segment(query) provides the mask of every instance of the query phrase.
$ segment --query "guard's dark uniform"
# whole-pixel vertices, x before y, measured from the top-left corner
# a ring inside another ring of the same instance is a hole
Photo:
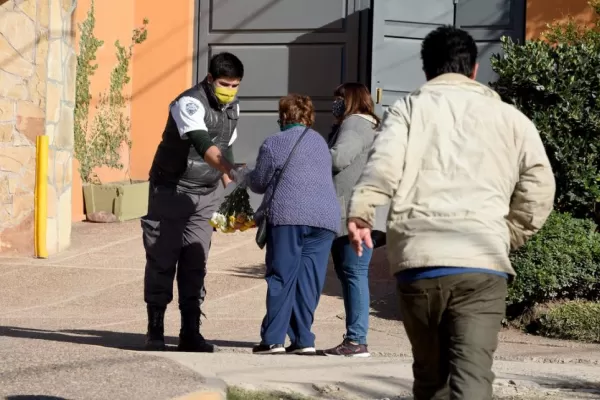
[[[147,262],[145,271],[144,296],[149,312],[149,332],[153,321],[152,311],[164,314],[164,309],[173,299],[173,283],[176,272],[179,295],[179,305],[182,315],[182,335],[199,330],[200,307],[205,297],[204,282],[206,271],[206,262],[213,230],[209,223],[211,216],[218,208],[222,200],[223,188],[220,181],[223,174],[206,163],[182,132],[181,124],[170,111],[168,120],[151,168],[148,213],[141,221]],[[194,104],[186,104],[191,115],[199,109],[205,113],[203,122],[213,142],[223,153],[227,152],[239,118],[239,107],[237,100],[225,106],[218,103],[207,81],[202,82],[177,97],[172,104],[183,98]]]

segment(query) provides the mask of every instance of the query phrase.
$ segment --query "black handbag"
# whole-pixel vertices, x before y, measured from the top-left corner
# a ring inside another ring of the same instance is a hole
[[[260,223],[257,227],[256,239],[256,243],[262,250],[265,246],[267,241],[268,219],[273,198],[280,179],[299,144],[309,129],[308,126],[298,139],[287,158],[287,159],[282,168],[274,173],[268,186],[270,186],[274,179],[273,189],[269,198],[265,205],[263,217]]]

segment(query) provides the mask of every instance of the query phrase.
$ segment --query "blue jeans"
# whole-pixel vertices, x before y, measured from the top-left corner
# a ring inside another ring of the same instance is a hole
[[[325,229],[303,226],[269,226],[267,233],[266,256],[266,280],[268,285],[266,303],[267,312],[261,327],[262,344],[284,344],[286,333],[290,339],[292,344],[302,348],[315,346],[315,337],[311,330],[315,313],[323,288],[326,277],[329,253],[335,233]]]
[[[369,326],[370,296],[368,276],[370,260],[372,256],[373,250],[363,245],[363,255],[359,258],[350,245],[348,236],[343,236],[334,240],[331,251],[336,273],[341,283],[343,295],[346,318],[346,338],[359,344],[367,344],[367,334]]]

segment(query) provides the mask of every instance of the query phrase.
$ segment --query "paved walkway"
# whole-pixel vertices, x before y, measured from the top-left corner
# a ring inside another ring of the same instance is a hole
[[[377,356],[367,360],[330,359],[325,357],[271,356],[252,356],[249,348],[259,340],[259,326],[264,313],[265,282],[262,278],[264,253],[255,246],[252,232],[230,235],[216,234],[210,256],[207,284],[208,294],[203,332],[220,346],[221,352],[207,355],[170,352],[155,354],[140,351],[146,322],[142,291],[144,258],[138,221],[120,224],[75,224],[73,232],[73,245],[69,250],[47,260],[24,258],[0,258],[0,394],[6,399],[122,399],[167,400],[193,392],[212,389],[221,390],[228,384],[293,390],[335,398],[407,398],[411,383],[409,345],[398,318],[393,281],[388,278],[383,251],[378,251],[373,263],[371,281],[373,300],[369,341],[371,351]],[[600,399],[600,386],[600,347],[543,339],[507,330],[503,334],[496,367],[498,374],[497,393],[521,396],[525,392],[542,392],[555,388],[578,387],[577,395]],[[317,314],[314,330],[321,349],[337,344],[342,338],[344,324],[339,285],[331,272]],[[175,345],[180,319],[175,305],[167,311],[166,330],[170,344]]]

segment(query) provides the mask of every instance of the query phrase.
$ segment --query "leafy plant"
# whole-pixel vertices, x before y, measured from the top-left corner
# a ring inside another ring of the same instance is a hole
[[[545,40],[533,40],[520,45],[505,37],[502,42],[504,54],[492,56],[492,67],[500,77],[492,86],[506,102],[513,104],[534,122],[541,134],[554,170],[557,185],[556,210],[570,213],[577,218],[593,218],[600,222],[600,211],[597,206],[600,201],[600,73],[600,21],[591,27],[579,26],[571,19],[566,22],[550,24],[544,36]],[[600,0],[590,2],[596,11],[600,13]]]
[[[507,300],[509,317],[519,316],[523,311],[541,303],[558,300],[577,299],[577,298],[593,300],[600,299],[600,234],[596,230],[596,225],[592,220],[576,219],[569,215],[555,212],[550,215],[543,229],[519,250],[511,255],[511,261],[518,276],[510,287]]]
[[[133,30],[131,41],[127,47],[122,45],[118,39],[115,43],[117,62],[110,75],[110,87],[98,95],[94,116],[90,123],[90,105],[92,97],[90,90],[91,78],[97,70],[96,56],[98,49],[105,43],[93,35],[96,23],[94,1],[92,0],[86,19],[79,25],[80,33],[79,54],[77,58],[76,95],[75,111],[74,148],[75,156],[79,162],[79,173],[84,183],[99,183],[99,179],[94,172],[95,168],[103,166],[118,169],[123,168],[119,151],[124,142],[130,149],[132,144],[129,138],[130,121],[126,113],[128,98],[123,92],[124,87],[130,82],[129,69],[134,46],[143,43],[147,38],[147,30],[148,20],[144,19],[141,27]]]
[[[542,36],[545,40],[552,44],[557,44],[562,43],[566,44],[589,43],[593,44],[598,42],[600,39],[600,19],[598,18],[593,22],[592,26],[582,25],[576,21],[573,17],[569,17],[565,22],[556,22],[548,24],[547,29]],[[600,0],[592,0],[587,3],[593,10],[597,16],[600,15]]]
[[[572,301],[554,304],[551,304],[543,308],[539,313],[540,315],[535,324],[536,328],[536,332],[545,336],[560,339],[576,340],[590,342],[600,343],[600,304],[596,302],[582,301]]]
[[[230,387],[227,391],[227,399],[230,400],[311,400],[310,398],[300,394],[281,392],[283,391],[257,391],[245,390],[241,388],[235,387]]]
[[[83,181],[88,183],[89,179],[89,167],[90,163],[88,155],[87,132],[88,132],[90,103],[92,97],[90,92],[91,78],[95,73],[98,67],[96,60],[97,49],[105,43],[94,36],[95,21],[95,2],[92,1],[85,20],[79,26],[80,34],[79,49],[79,53],[77,57],[76,90],[74,116],[74,148],[75,156],[78,160],[80,164],[79,172]]]

